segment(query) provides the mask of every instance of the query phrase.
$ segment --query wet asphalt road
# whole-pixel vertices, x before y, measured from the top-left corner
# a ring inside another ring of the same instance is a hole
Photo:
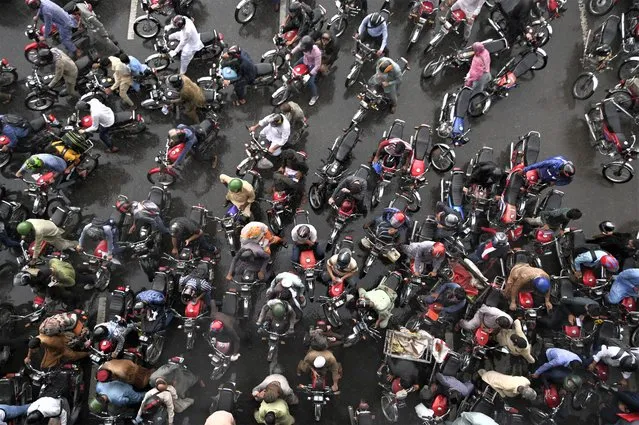
[[[471,143],[457,150],[457,165],[463,165],[483,145],[492,146],[497,154],[505,150],[511,141],[531,130],[540,131],[542,136],[541,158],[563,153],[577,164],[577,178],[565,191],[564,205],[581,208],[585,213],[580,225],[593,233],[597,222],[605,218],[615,221],[621,229],[636,229],[638,178],[625,185],[612,186],[601,177],[600,164],[603,159],[590,148],[586,128],[582,118],[589,101],[574,101],[570,94],[572,83],[580,71],[579,59],[582,47],[582,31],[577,4],[570,1],[566,15],[553,23],[554,37],[545,48],[550,57],[547,67],[522,83],[509,97],[496,103],[485,117],[472,123]],[[107,217],[116,194],[126,194],[131,199],[144,199],[149,187],[145,173],[153,166],[155,153],[163,147],[166,131],[174,124],[172,117],[141,111],[150,129],[138,138],[116,142],[123,149],[117,154],[101,154],[99,171],[70,195],[73,204],[82,207],[85,215]],[[201,202],[218,215],[223,213],[222,202],[225,190],[216,178],[221,173],[233,174],[236,164],[243,158],[243,144],[247,137],[245,127],[272,111],[269,101],[271,90],[249,93],[249,103],[239,109],[229,105],[222,111],[218,168],[191,160],[173,189],[172,217],[187,214],[191,205]],[[309,136],[304,148],[308,152],[311,169],[318,167],[326,149],[348,124],[357,107],[356,90],[344,88],[343,82],[351,62],[351,33],[359,22],[352,18],[346,35],[342,37],[342,51],[336,72],[319,82],[320,101],[313,107],[306,106],[310,95],[306,93],[291,99],[301,104],[310,118]],[[428,87],[422,87],[418,78],[424,61],[419,54],[428,38],[423,34],[420,43],[408,57],[412,70],[405,75],[396,115],[370,116],[362,126],[363,142],[355,149],[354,167],[369,156],[384,131],[396,117],[406,120],[408,137],[410,127],[422,123],[434,124],[444,92],[460,85],[464,74],[454,71]],[[234,1],[223,0],[214,2],[196,1],[193,11],[199,31],[215,29],[223,33],[228,44],[238,44],[256,60],[272,46],[271,39],[277,28],[278,16],[266,5],[260,6],[258,19],[242,28],[233,19]],[[365,342],[337,355],[344,367],[343,393],[324,410],[323,424],[346,424],[346,406],[357,402],[361,396],[377,406],[379,398],[375,372],[381,358],[381,348]],[[237,419],[239,424],[251,423],[255,403],[245,395],[267,374],[266,346],[254,336],[243,343],[242,356],[235,366],[242,395]],[[22,84],[30,69],[23,57],[22,48],[28,40],[22,34],[32,15],[20,1],[3,2],[5,12],[0,14],[1,54],[18,67]],[[152,52],[151,43],[126,39],[130,3],[125,0],[102,0],[96,11],[127,53],[143,59]],[[404,53],[410,28],[406,21],[405,0],[393,3],[389,42],[391,55],[396,58]],[[307,381],[294,375],[295,364],[305,354],[299,331],[279,352],[292,384]],[[209,396],[215,393],[216,384],[208,383],[206,391],[196,394],[197,404],[178,417],[176,423],[203,424]],[[31,293],[23,288],[13,289],[9,280],[1,282],[0,299],[18,304],[29,300]],[[416,217],[422,217],[439,195],[439,175],[430,172],[430,184],[421,193],[426,205]],[[147,282],[133,262],[113,283],[127,283],[137,290]],[[189,359],[191,365],[206,378],[208,371],[204,340],[199,340]],[[0,105],[0,112],[24,113],[28,118],[36,115],[22,107],[23,88],[14,87],[17,98],[9,105]],[[312,406],[304,400],[293,411],[299,424],[312,424]],[[185,339],[176,330],[172,342],[164,351],[168,355],[182,353]],[[311,221],[324,236],[330,227],[326,213],[321,216],[311,215]],[[612,71],[601,78],[599,91],[591,100],[602,98],[603,90],[616,82]],[[378,264],[360,284],[365,287],[372,287],[383,270]],[[277,253],[276,271],[289,270],[288,250]],[[225,252],[218,269],[216,285],[221,285],[230,260]],[[24,186],[6,174],[2,180],[9,189],[18,190]],[[305,312],[304,327],[319,317],[320,312],[312,308]],[[188,71],[191,77],[204,76],[206,68],[193,63]],[[70,112],[63,102],[50,111],[65,118]],[[484,16],[475,27],[483,26],[479,39],[487,38],[489,33]],[[329,18],[336,10],[333,4],[322,0]],[[400,421],[406,424],[416,423],[414,416],[405,414]],[[382,2],[372,1],[368,10],[374,10]],[[358,236],[361,222],[350,226]],[[494,60],[493,72],[503,60]],[[593,19],[587,18],[588,26],[593,27]],[[308,176],[307,188],[315,177]],[[319,284],[318,292],[326,290]],[[218,243],[224,248],[222,237]]]

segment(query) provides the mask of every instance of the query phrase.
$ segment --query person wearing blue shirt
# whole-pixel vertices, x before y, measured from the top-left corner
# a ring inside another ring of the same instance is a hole
[[[465,308],[467,302],[465,290],[458,284],[454,282],[448,282],[443,285],[439,286],[436,290],[432,292],[427,296],[423,298],[423,302],[429,305],[437,302],[441,304],[442,306],[441,312],[452,316]]]
[[[18,124],[18,121],[22,120],[26,123],[27,122],[20,117],[7,115],[0,115],[0,123],[2,126],[2,134],[9,139],[9,144],[3,145],[0,150],[7,151],[15,147],[20,140],[29,136],[31,130],[29,125]]]
[[[62,7],[49,0],[27,0],[27,4],[30,8],[39,10],[34,18],[35,22],[40,17],[45,23],[44,33],[39,36],[40,41],[45,41],[45,38],[49,37],[52,29],[52,25],[56,25],[60,38],[61,42],[69,53],[74,54],[78,57],[82,54],[71,39],[73,29],[77,28],[77,23]]]
[[[137,407],[142,401],[146,392],[139,392],[134,389],[132,385],[121,381],[114,380],[107,382],[96,382],[96,399],[102,403],[103,405],[108,403],[116,407]]]
[[[0,404],[0,425],[6,425],[7,422],[20,417],[26,415],[30,404],[20,405],[14,405]]]
[[[557,383],[562,381],[567,376],[571,374],[577,369],[583,366],[582,363],[582,359],[576,354],[567,350],[559,348],[550,348],[546,350],[547,362],[538,367],[535,371],[532,376],[534,379],[541,378],[547,385],[548,381]]]
[[[603,266],[608,272],[613,273],[617,271],[619,267],[618,261],[606,251],[594,249],[596,250],[589,250],[580,254],[575,257],[573,264],[576,278],[581,278],[582,274],[582,267],[593,268]]]
[[[184,159],[198,141],[197,137],[194,131],[189,126],[182,124],[178,124],[177,128],[169,130],[168,135],[169,139],[171,140],[172,144],[178,144],[184,142],[185,146],[180,155],[175,161],[174,163],[169,165],[168,168],[177,167]]]
[[[573,163],[562,156],[555,156],[539,162],[531,164],[523,169],[524,172],[535,170],[538,172],[540,182],[545,183],[553,183],[558,186],[568,185],[571,182],[576,170]]]
[[[128,66],[131,72],[134,77],[139,77],[148,73],[152,73],[149,67],[145,64],[141,62],[136,58],[130,55],[122,53],[119,57],[120,61]],[[134,78],[131,86],[134,91],[139,92],[141,88],[140,83]]]
[[[362,21],[359,27],[358,32],[356,35],[363,44],[370,42],[373,46],[377,48],[377,56],[380,57],[385,53],[387,45],[388,33],[387,23],[382,13],[376,12],[365,17]]]
[[[67,167],[67,163],[63,158],[50,154],[34,154],[26,160],[15,174],[17,178],[21,178],[25,171],[42,174],[51,171],[60,174],[64,173]]]
[[[639,268],[631,268],[623,271],[615,277],[609,292],[605,297],[606,301],[612,304],[619,304],[625,297],[639,298]]]

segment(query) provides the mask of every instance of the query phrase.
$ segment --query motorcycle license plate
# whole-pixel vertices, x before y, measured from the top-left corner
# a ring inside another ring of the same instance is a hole
[[[339,300],[335,302],[335,306],[336,308],[338,307],[342,307],[340,306],[344,305],[345,301],[342,299]]]
[[[146,342],[150,339],[147,336],[143,335],[139,337],[139,340],[143,342]]]
[[[314,397],[313,395],[313,401],[318,402],[323,402],[323,396],[319,395],[315,395]]]

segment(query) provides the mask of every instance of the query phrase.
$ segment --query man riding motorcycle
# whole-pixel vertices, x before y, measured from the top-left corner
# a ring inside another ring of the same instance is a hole
[[[235,94],[237,98],[233,103],[237,106],[242,105],[246,103],[246,86],[253,83],[257,75],[257,68],[251,58],[246,51],[241,49],[238,45],[233,45],[224,51],[222,55],[222,72],[225,77],[223,84],[226,86],[233,84]],[[233,70],[235,74],[233,79],[228,78],[224,73]]]
[[[392,316],[392,311],[398,294],[393,289],[382,284],[381,284],[373,289],[367,291],[363,288],[358,288],[358,294],[359,298],[356,302],[356,307],[363,309],[373,309],[377,314],[378,318],[374,325],[375,328],[385,329],[388,325],[389,321]]]
[[[614,277],[614,280],[608,294],[605,297],[606,301],[611,304],[617,304],[627,297],[631,297],[635,299],[639,298],[639,268],[630,268],[623,271]]]
[[[138,406],[143,399],[145,392],[136,391],[131,384],[119,381],[112,381],[108,382],[96,382],[95,397],[89,400],[88,405],[90,411],[98,415],[105,411],[111,415],[126,414],[128,411],[133,417]]]
[[[39,37],[39,41],[44,42],[46,38],[50,37],[55,24],[60,38],[61,43],[70,54],[74,54],[78,58],[83,54],[76,46],[71,39],[73,30],[77,27],[77,22],[60,6],[50,0],[26,0],[27,6],[33,10],[38,10],[33,19],[36,23],[39,17],[44,21],[44,28],[43,32]]]
[[[285,146],[289,139],[291,131],[290,123],[283,114],[275,113],[267,116],[254,125],[248,128],[250,132],[255,132],[259,127],[263,127],[259,135],[259,139],[267,144],[268,146],[269,159],[263,157],[262,168],[270,168],[265,162],[271,160],[271,162],[281,155],[282,147]]]
[[[625,261],[633,256],[636,251],[635,241],[634,236],[629,233],[615,232],[615,224],[610,221],[604,221],[599,224],[600,234],[594,235],[589,239],[586,240],[587,243],[593,243],[599,245],[600,248],[608,252],[616,258],[617,258],[622,269]]]
[[[308,74],[309,78],[306,83],[311,91],[311,98],[309,102],[309,106],[314,106],[319,97],[317,90],[316,79],[317,75],[320,70],[322,62],[322,53],[319,47],[315,45],[312,36],[307,35],[302,37],[299,44],[290,52],[292,53],[286,55],[286,59],[289,60],[291,56],[296,54],[301,51],[303,54],[301,58],[297,61],[295,65],[303,64],[307,66],[309,70]]]
[[[216,306],[214,301],[212,301],[212,284],[207,280],[208,274],[208,265],[202,263],[189,274],[180,278],[179,283],[180,294],[186,286],[192,288],[192,293],[194,297],[193,302],[196,302],[203,298],[207,307],[212,311],[216,311]]]
[[[248,242],[244,243],[238,252],[232,259],[226,279],[230,281],[234,279],[240,279],[246,271],[257,273],[256,274],[259,280],[265,280],[267,269],[269,264],[270,256],[260,245],[252,241]]]
[[[28,171],[34,174],[44,174],[48,172],[53,172],[59,175],[63,175],[67,168],[67,164],[65,160],[58,156],[50,154],[34,154],[25,161],[15,175],[17,178],[21,178],[25,171]]]
[[[410,160],[412,153],[412,146],[399,138],[389,138],[381,141],[371,161],[373,168],[379,167],[380,171],[382,166],[389,168],[398,168],[402,167],[402,171],[407,171],[410,164]]]
[[[112,257],[119,252],[119,248],[116,243],[119,239],[118,233],[118,228],[112,220],[101,220],[95,219],[84,227],[79,238],[79,242],[76,247],[76,251],[81,252],[86,251],[87,248],[86,243],[88,238],[94,241],[107,240],[107,260],[112,261],[116,264],[121,263]]]
[[[312,250],[317,260],[320,260],[324,258],[325,254],[324,250],[318,240],[317,231],[314,226],[307,224],[297,224],[291,231],[291,239],[293,242],[291,257],[291,261],[295,263],[299,263],[300,255],[302,251],[308,250]]]
[[[289,6],[287,15],[284,23],[280,30],[281,34],[293,30],[298,30],[297,36],[286,43],[289,47],[294,44],[303,37],[307,35],[312,31],[313,19],[313,11],[307,4],[297,1],[292,1]]]
[[[364,215],[368,212],[364,200],[368,185],[367,180],[354,174],[348,176],[339,182],[328,201],[329,205],[341,206],[342,202],[348,198],[352,199],[356,204],[356,211]]]
[[[21,139],[27,139],[31,134],[31,127],[28,120],[20,116],[12,114],[4,114],[0,116],[1,135],[9,139],[9,143],[2,146],[0,150],[4,152],[12,149],[19,143]]]
[[[29,219],[18,224],[16,228],[17,233],[21,235],[23,239],[34,236],[34,250],[29,264],[35,264],[41,253],[43,241],[53,246],[57,249],[62,250],[73,249],[79,242],[68,240],[63,238],[64,230],[57,227],[54,223],[49,220],[37,219]]]
[[[465,291],[460,285],[454,282],[448,282],[438,287],[427,296],[420,296],[417,301],[426,307],[436,303],[441,305],[441,309],[438,311],[439,315],[439,320],[453,323],[457,322],[467,304],[467,299]]]
[[[271,245],[276,245],[278,244],[285,245],[284,239],[278,236],[273,234],[267,225],[258,221],[253,221],[246,224],[242,229],[240,233],[240,242],[243,247],[247,242],[251,241],[261,246],[264,251],[269,254],[271,253]]]
[[[330,257],[326,263],[326,271],[322,273],[321,279],[325,284],[329,284],[340,281],[344,283],[347,287],[352,287],[351,277],[356,275],[359,269],[357,262],[349,248],[342,248],[339,252]]]
[[[184,113],[190,118],[193,123],[200,123],[199,117],[197,112],[198,108],[203,108],[207,104],[201,87],[194,82],[187,76],[183,74],[173,74],[167,78],[168,85],[178,91],[180,95],[180,102],[184,107]],[[163,113],[168,114],[168,106],[163,107]]]
[[[362,21],[355,36],[357,38],[364,44],[370,42],[372,47],[377,49],[377,56],[381,57],[383,55],[388,51],[387,47],[388,31],[387,23],[382,13],[376,12],[366,16]]]
[[[363,225],[365,229],[373,228],[371,230],[375,237],[388,245],[395,245],[400,240],[404,240],[406,236],[406,231],[410,228],[411,222],[409,218],[401,211],[394,208],[386,208],[380,216],[369,222]],[[395,262],[401,256],[395,247],[391,246],[389,249],[385,250],[384,254],[391,262]],[[370,251],[374,243],[367,237],[363,237],[361,241],[362,246]]]
[[[200,248],[215,254],[218,252],[217,247],[208,241],[200,224],[187,217],[177,217],[170,221],[170,229],[172,244],[172,255],[178,255],[179,249],[183,246],[188,247],[197,244],[196,249]]]
[[[557,186],[567,185],[571,182],[576,171],[576,169],[572,161],[569,161],[562,156],[556,156],[527,166],[523,169],[524,173],[534,170],[538,172],[540,182],[543,183],[555,184]]]
[[[260,313],[256,322],[256,327],[261,328],[264,324],[264,328],[268,330],[270,327],[271,322],[276,321],[288,323],[289,327],[287,333],[293,333],[296,322],[296,316],[294,311],[290,304],[280,299],[274,299],[267,301],[261,309]]]
[[[446,253],[445,246],[440,242],[425,241],[421,242],[413,242],[408,245],[403,245],[401,250],[413,264],[413,270],[416,275],[422,275],[427,273],[427,268],[431,270],[428,273],[430,277],[436,276],[438,271],[444,262]]]
[[[131,226],[128,230],[128,234],[132,234],[136,229],[139,226],[147,224],[153,229],[165,234],[170,234],[170,231],[162,219],[160,208],[153,202],[149,200],[142,200],[144,201],[123,202],[120,207],[123,212],[131,213],[133,218],[133,222]]]
[[[184,160],[187,155],[199,141],[196,134],[191,127],[180,123],[176,128],[169,130],[168,135],[171,146],[182,143],[185,143],[185,147],[181,152],[179,156],[173,163],[166,167],[170,169],[178,166]]]
[[[510,303],[508,308],[512,311],[517,309],[516,301],[519,293],[534,291],[544,295],[545,299],[545,305],[547,310],[551,310],[553,306],[550,300],[550,276],[544,270],[525,264],[516,264],[511,270],[502,293]]]
[[[226,200],[230,202],[238,208],[247,222],[251,216],[251,206],[255,201],[256,196],[253,186],[247,181],[237,178],[231,177],[225,174],[221,174],[219,178],[221,183],[226,185],[228,190],[226,194]]]
[[[327,344],[323,344],[318,341],[314,341],[304,358],[298,363],[297,370],[297,374],[299,377],[303,373],[315,373],[325,378],[330,372],[333,383],[331,387],[332,391],[335,392],[339,390],[339,384],[342,374],[342,366],[336,359],[332,352],[328,350]]]
[[[227,353],[231,353],[230,358],[232,362],[236,361],[240,356],[240,343],[241,341],[237,327],[238,327],[237,320],[233,317],[220,312],[216,312],[212,314],[212,321],[209,327],[209,333],[208,335],[211,340],[210,342],[215,345],[217,349],[226,348],[226,350],[219,350]]]
[[[369,79],[368,84],[375,87],[380,86],[382,87],[384,93],[390,102],[390,114],[395,113],[397,105],[397,98],[400,84],[402,80],[402,72],[400,66],[393,60],[387,57],[383,57],[377,60],[375,67],[376,73]]]
[[[574,259],[573,266],[575,277],[580,278],[582,277],[582,267],[584,266],[590,268],[596,268],[603,266],[608,272],[613,273],[617,272],[619,268],[619,264],[615,257],[602,250],[597,249],[593,250],[588,250],[577,255]]]
[[[110,321],[97,324],[94,328],[92,338],[93,342],[96,343],[103,340],[107,340],[118,343],[110,356],[114,359],[116,358],[122,353],[126,340],[133,331],[135,336],[138,329],[136,323],[127,323],[125,319],[117,317]]]
[[[486,0],[447,0],[441,5],[440,9],[445,12],[450,6],[451,11],[460,10],[464,12],[466,19],[463,36],[466,41],[470,38],[474,22]]]
[[[273,190],[285,192],[291,196],[291,204],[295,205],[302,200],[304,187],[303,180],[308,171],[308,166],[306,163],[306,154],[303,152],[299,152],[292,149],[283,149],[280,156],[281,162],[280,168],[273,174]]]
[[[175,15],[171,21],[171,25],[175,28],[179,30],[169,36],[169,40],[179,40],[179,44],[172,50],[168,53],[171,57],[175,57],[180,52],[180,74],[184,75],[186,73],[188,66],[194,55],[204,47],[199,34],[193,22],[190,18],[180,15]]]

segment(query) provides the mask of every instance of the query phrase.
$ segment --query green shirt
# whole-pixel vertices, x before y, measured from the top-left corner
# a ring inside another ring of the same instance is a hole
[[[53,258],[49,262],[49,266],[52,270],[52,275],[58,283],[58,286],[67,287],[71,287],[75,285],[75,270],[71,264],[61,260]]]

